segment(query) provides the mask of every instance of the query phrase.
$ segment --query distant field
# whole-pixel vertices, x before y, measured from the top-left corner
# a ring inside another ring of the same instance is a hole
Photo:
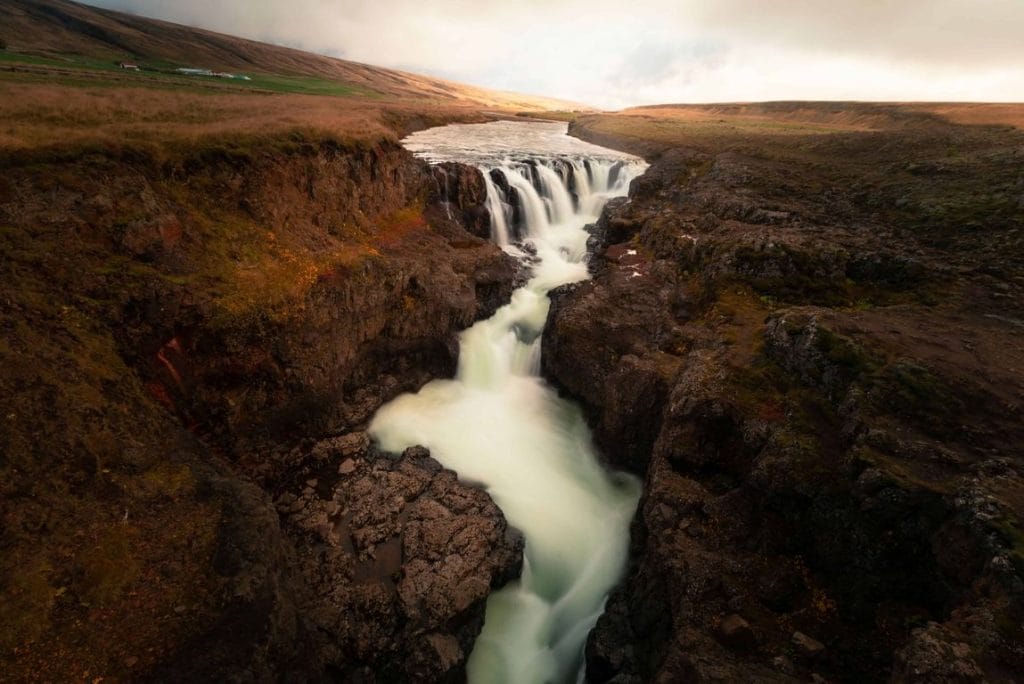
[[[119,67],[117,62],[72,55],[41,56],[0,50],[0,68],[9,67],[2,77],[28,80],[57,79],[64,85],[73,87],[87,85],[144,85],[153,87],[214,88],[221,90],[251,91],[256,90],[283,93],[342,96],[382,97],[382,94],[366,87],[318,77],[238,72],[239,76],[247,76],[249,80],[174,73],[176,68],[190,66],[167,63],[142,63],[142,71],[127,71]],[[16,67],[33,67],[17,72]]]
[[[849,102],[770,102],[698,105],[663,105],[629,108],[616,113],[575,115],[572,120],[591,134],[622,142],[635,141],[636,151],[655,153],[667,147],[682,145],[703,149],[723,145],[779,148],[780,153],[793,154],[806,147],[819,145],[812,142],[815,138],[871,134],[884,132],[916,134],[928,131],[950,130],[949,123],[1024,128],[1024,104],[871,103]],[[957,151],[951,148],[950,154],[956,157]]]
[[[572,103],[545,98],[491,90],[430,77],[300,51],[200,29],[97,8],[63,0],[0,0],[0,37],[6,42],[6,50],[0,50],[0,78],[39,83],[57,81],[70,87],[140,85],[156,88],[183,88],[341,97],[380,98],[460,106],[468,103],[499,110],[539,110],[580,108]],[[217,77],[185,76],[173,72],[181,66],[249,76],[251,80],[229,80]],[[143,72],[126,72],[117,66],[122,61],[142,65]]]
[[[248,146],[261,136],[289,131],[316,132],[336,138],[365,139],[393,136],[412,118],[428,121],[482,120],[479,101],[428,96],[406,97],[385,94],[368,87],[315,76],[237,72],[251,80],[174,73],[182,65],[166,61],[139,61],[143,71],[125,71],[114,61],[77,55],[46,55],[0,51],[0,148],[11,150],[80,147],[84,145],[122,146],[196,142],[199,138],[245,139]]]

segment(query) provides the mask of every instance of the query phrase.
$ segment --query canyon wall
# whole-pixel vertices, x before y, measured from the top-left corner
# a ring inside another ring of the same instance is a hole
[[[628,578],[612,596],[587,646],[588,681],[1008,681],[1022,666],[1020,621],[1024,604],[1021,557],[1021,354],[1006,294],[1021,291],[1012,267],[1021,212],[1001,214],[998,203],[974,208],[986,232],[983,238],[947,213],[925,224],[894,191],[952,205],[979,189],[956,186],[964,178],[982,178],[991,192],[1013,182],[1014,148],[986,130],[773,139],[769,136],[708,142],[697,134],[669,143],[607,131],[627,123],[595,115],[572,126],[579,137],[648,154],[654,166],[633,184],[630,201],[613,203],[593,230],[594,280],[555,291],[544,342],[544,367],[551,380],[582,401],[609,462],[645,477],[645,491],[633,532],[633,563]],[[932,154],[953,134],[980,141],[978,154],[954,170],[921,174],[919,158]],[[916,164],[910,175],[893,170],[896,164]]]
[[[518,574],[523,543],[485,494],[462,485],[419,449],[396,460],[376,454],[360,429],[383,402],[454,370],[457,332],[506,302],[517,274],[515,261],[453,220],[432,172],[390,139],[351,140],[297,133],[149,145],[74,147],[6,153],[0,187],[2,298],[2,504],[4,525],[2,640],[8,671],[53,679],[147,677],[173,681],[326,677],[458,679],[490,590]]]

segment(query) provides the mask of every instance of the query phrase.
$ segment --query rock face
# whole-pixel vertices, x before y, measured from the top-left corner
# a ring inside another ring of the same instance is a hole
[[[486,239],[490,239],[490,216],[487,206],[487,191],[482,173],[476,168],[461,164],[451,163],[443,163],[432,167],[431,172],[435,183],[438,200],[445,208],[447,215],[459,218],[466,230],[479,237]]]
[[[384,401],[454,370],[457,332],[506,302],[517,274],[514,261],[447,215],[428,167],[388,140],[348,142],[299,134],[276,138],[197,142],[186,149],[125,148],[6,156],[0,186],[0,276],[6,287],[0,299],[0,350],[1,460],[0,668],[12,677],[62,681],[103,678],[181,681],[459,680],[489,591],[518,573],[522,546],[485,493],[462,484],[419,451],[396,458],[373,452],[359,430]]]
[[[343,678],[364,681],[458,681],[464,678],[464,663],[483,621],[484,604],[490,591],[519,575],[522,561],[523,538],[507,526],[500,511],[483,491],[461,484],[421,448],[408,449],[401,457],[388,457],[373,451],[364,433],[316,444],[308,455],[309,468],[320,474],[305,481],[296,495],[288,491],[277,498],[276,506],[297,538],[303,574],[312,593],[302,611],[322,638],[323,662]]]
[[[645,492],[633,532],[633,562],[627,578],[612,596],[586,647],[589,681],[787,681],[820,678],[850,681],[1004,681],[1024,665],[1020,627],[1024,605],[1020,543],[1024,433],[1020,416],[1024,361],[1014,324],[1024,313],[996,293],[1021,291],[1016,235],[1024,221],[993,205],[971,206],[971,219],[987,223],[985,240],[958,228],[957,220],[885,209],[884,183],[891,181],[920,202],[969,203],[968,194],[1006,181],[1014,162],[1005,142],[987,132],[959,127],[799,138],[800,155],[769,136],[705,140],[685,129],[673,143],[666,123],[649,137],[604,134],[606,117],[596,116],[573,125],[579,135],[656,157],[648,174],[634,182],[629,203],[612,203],[594,230],[594,280],[554,292],[542,359],[547,376],[584,403],[608,460],[645,477]],[[980,151],[944,180],[901,175],[907,157],[930,155],[952,136],[972,140]]]

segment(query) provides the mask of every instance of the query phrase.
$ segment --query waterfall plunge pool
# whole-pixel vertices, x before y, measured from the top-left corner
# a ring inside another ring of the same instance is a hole
[[[524,568],[520,579],[493,593],[488,601],[484,626],[466,666],[470,683],[559,684],[581,678],[585,639],[602,611],[606,596],[625,570],[630,526],[640,495],[640,482],[627,474],[608,471],[599,463],[585,419],[577,405],[560,397],[540,377],[541,335],[549,308],[548,292],[557,286],[588,279],[585,226],[596,221],[609,198],[627,195],[630,181],[647,169],[642,159],[568,137],[566,123],[501,122],[453,125],[420,131],[402,141],[408,150],[432,163],[454,161],[478,167],[485,178],[493,241],[513,255],[533,252],[530,280],[513,294],[510,303],[462,333],[456,378],[431,382],[415,394],[403,395],[378,410],[369,431],[383,450],[396,453],[416,444],[429,448],[433,457],[464,479],[483,485],[510,523],[525,536]]]

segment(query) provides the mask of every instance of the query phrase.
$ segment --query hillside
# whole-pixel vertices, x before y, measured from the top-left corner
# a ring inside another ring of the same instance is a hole
[[[90,70],[116,70],[120,60],[141,64],[144,75],[157,70],[172,72],[175,67],[198,68],[255,75],[273,75],[306,80],[285,85],[319,86],[333,94],[352,94],[402,99],[431,100],[439,103],[470,102],[483,106],[503,108],[580,109],[580,105],[557,100],[496,91],[338,59],[225,35],[205,30],[92,7],[64,0],[0,0],[0,37],[7,45],[6,52],[0,52],[0,65],[29,62],[34,69],[69,67]],[[253,87],[282,85],[262,83],[254,77]],[[233,81],[235,88],[249,85]]]

